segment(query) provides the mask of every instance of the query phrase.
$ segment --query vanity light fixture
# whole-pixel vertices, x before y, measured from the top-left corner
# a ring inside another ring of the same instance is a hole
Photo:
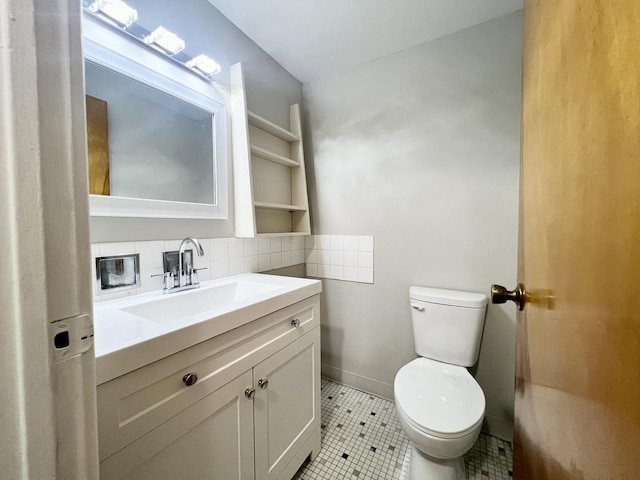
[[[180,37],[161,26],[160,26],[144,39],[145,43],[146,43],[153,47],[161,49],[166,54],[173,56],[185,49],[185,42]]]
[[[147,46],[164,55],[172,61],[202,78],[208,80],[221,71],[221,66],[212,58],[203,53],[193,57],[185,53],[185,41],[174,33],[161,26],[157,27],[152,33],[137,23],[138,17],[138,11],[121,0],[82,0],[85,11],[114,29],[130,38]]]
[[[200,54],[195,57],[190,61],[186,62],[186,66],[196,70],[205,76],[209,78],[214,75],[221,71],[221,67],[215,60],[204,54]]]
[[[105,20],[113,22],[119,27],[126,28],[133,24],[137,20],[138,16],[137,10],[131,7],[121,0],[95,0],[86,8],[91,12],[100,16]]]

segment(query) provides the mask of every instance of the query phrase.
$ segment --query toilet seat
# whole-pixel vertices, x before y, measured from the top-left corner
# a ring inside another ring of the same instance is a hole
[[[415,428],[431,436],[442,438],[459,438],[475,431],[483,420],[485,409],[485,396],[480,386],[464,367],[447,364],[424,358],[418,358],[401,368],[395,377],[394,390],[396,404],[403,412],[407,421]]]

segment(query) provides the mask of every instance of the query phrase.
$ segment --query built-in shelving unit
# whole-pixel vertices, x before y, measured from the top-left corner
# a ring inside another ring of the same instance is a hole
[[[300,107],[296,104],[290,106],[290,129],[287,130],[256,114],[247,110],[246,93],[241,63],[231,66],[231,103],[236,237],[245,237],[289,235],[310,235],[310,222],[302,139]]]

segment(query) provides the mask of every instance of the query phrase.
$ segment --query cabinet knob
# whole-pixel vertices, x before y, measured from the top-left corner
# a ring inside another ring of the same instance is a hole
[[[194,385],[197,381],[198,377],[196,373],[188,373],[184,375],[182,379],[186,386],[190,386]]]
[[[258,386],[262,389],[266,389],[268,385],[268,379],[259,379],[258,382]]]
[[[291,320],[291,325],[296,328],[300,326],[300,320],[296,318]]]
[[[254,397],[255,393],[255,389],[253,388],[247,388],[244,393],[247,398],[251,399]]]

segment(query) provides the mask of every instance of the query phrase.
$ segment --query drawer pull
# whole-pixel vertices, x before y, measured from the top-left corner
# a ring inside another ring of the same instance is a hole
[[[251,399],[254,397],[255,393],[255,389],[253,388],[247,388],[244,393],[247,398]]]
[[[262,389],[266,389],[268,385],[268,379],[259,379],[258,384],[258,386]]]
[[[197,381],[198,377],[196,373],[188,373],[184,375],[182,379],[186,386],[190,386],[194,385]]]
[[[296,318],[294,319],[292,319],[290,323],[291,323],[292,326],[297,328],[298,327],[300,326],[300,320]]]

